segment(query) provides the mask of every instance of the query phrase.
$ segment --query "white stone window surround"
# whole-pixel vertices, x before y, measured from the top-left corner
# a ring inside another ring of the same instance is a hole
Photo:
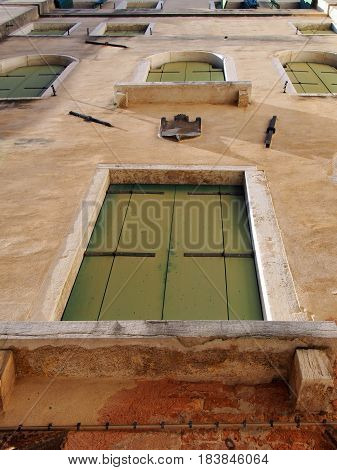
[[[335,8],[337,4],[337,1],[335,0],[318,0],[317,3],[317,10],[326,14],[331,17],[331,9]]]
[[[336,0],[335,4],[330,5],[328,15],[329,13],[329,16],[336,25],[337,21],[337,2]]]
[[[164,64],[172,62],[194,61],[203,62],[207,62],[224,70],[225,78],[226,81],[238,81],[234,60],[230,56],[226,56],[216,53],[204,51],[170,51],[152,55],[141,61],[136,70],[131,80],[134,83],[146,82],[150,69],[159,67]]]
[[[64,65],[65,69],[44,92],[41,96],[35,97],[16,97],[0,98],[0,101],[32,100],[37,100],[46,98],[53,95],[52,85],[56,90],[66,77],[80,61],[76,58],[71,56],[61,55],[48,55],[35,55],[12,57],[0,60],[0,73],[5,73],[17,68],[22,67],[40,65]]]
[[[152,3],[151,0],[145,1],[147,0],[138,0],[140,1],[134,0],[120,0],[118,4],[116,1],[116,4],[115,9],[118,10],[127,9],[128,3]],[[158,0],[156,7],[154,8],[152,8],[158,10],[162,9],[165,2],[165,0]],[[141,7],[137,7],[136,9],[141,9]],[[154,4],[156,0],[153,0],[153,2]],[[150,10],[152,9],[145,8],[146,9]]]
[[[76,215],[74,223],[51,269],[42,284],[41,292],[36,296],[37,300],[28,316],[31,321],[57,321],[61,318],[79,269],[90,237],[110,184],[136,183],[149,184],[244,184],[247,206],[255,255],[256,267],[264,318],[268,321],[307,321],[307,316],[301,312],[281,236],[267,182],[263,171],[258,171],[255,166],[239,167],[217,167],[193,165],[192,166],[119,164],[99,164],[97,168],[87,193]]]
[[[303,97],[336,97],[337,93],[298,93],[294,87],[283,66],[289,62],[310,62],[326,64],[337,68],[337,53],[321,51],[295,51],[287,50],[276,53],[273,59],[273,63],[281,78],[282,85],[284,86],[287,81],[287,85],[286,90],[288,94]]]
[[[247,107],[251,100],[252,83],[248,81],[238,81],[234,62],[231,57],[208,51],[188,51],[168,51],[152,55],[140,61],[129,81],[115,83],[114,92],[114,99],[117,106],[126,108],[136,103],[182,103],[235,104],[241,107]],[[207,62],[225,71],[225,81],[185,82],[146,82],[150,68],[156,68],[168,62],[190,61]]]
[[[299,35],[306,36],[320,36],[329,37],[328,35],[324,34],[314,33],[316,34],[303,34],[298,28],[302,26],[319,26],[322,24],[320,23],[314,23],[304,22],[300,23],[288,22],[288,23],[293,30],[295,32]],[[331,29],[336,35],[337,33],[337,24],[330,21],[330,22],[327,23],[331,25]]]
[[[80,22],[72,23],[72,25],[69,29],[69,35],[67,30],[63,35],[52,36],[54,35],[44,35],[41,29],[41,34],[37,34],[31,35],[30,32],[41,27],[43,28],[44,26],[51,25],[57,29],[57,26],[63,27],[69,25],[69,23],[55,22],[51,23],[51,22],[33,22],[27,24],[10,34],[10,36],[21,37],[25,37],[30,36],[35,38],[42,37],[49,37],[53,38],[57,37],[58,38],[67,37],[73,33],[81,24]]]
[[[134,36],[138,39],[143,36],[148,36],[152,35],[153,31],[154,31],[155,23],[121,23],[116,23],[109,21],[105,21],[100,23],[91,31],[90,32],[89,36],[98,37],[102,36],[103,37],[109,37],[109,35],[105,35],[105,33],[108,28],[108,26],[115,26],[113,25],[124,26],[122,25],[128,26],[132,25],[139,26],[143,26],[141,25],[147,26],[147,28],[143,35],[140,35]]]

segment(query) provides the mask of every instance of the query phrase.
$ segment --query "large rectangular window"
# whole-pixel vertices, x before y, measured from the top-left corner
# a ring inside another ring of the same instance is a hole
[[[242,186],[136,185],[110,185],[65,310],[62,320],[259,320],[263,319],[244,193]]]

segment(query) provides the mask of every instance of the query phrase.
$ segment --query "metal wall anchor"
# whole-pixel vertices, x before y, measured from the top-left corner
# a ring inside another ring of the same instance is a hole
[[[96,45],[107,46],[115,47],[120,48],[126,49],[130,47],[120,44],[113,43],[107,42],[102,42],[90,40],[86,39],[88,40],[84,41],[88,44]]]
[[[265,142],[266,148],[270,148],[272,138],[276,131],[275,124],[276,124],[277,116],[273,116],[270,122],[266,132]]]
[[[89,115],[82,114],[72,111],[70,111],[69,114],[73,116],[78,117],[88,122],[92,122],[96,123],[109,127],[114,127],[113,125],[108,122],[100,120]]]

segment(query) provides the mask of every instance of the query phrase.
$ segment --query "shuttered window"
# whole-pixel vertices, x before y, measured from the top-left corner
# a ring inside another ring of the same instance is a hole
[[[45,27],[39,27],[38,25],[31,30],[28,34],[30,36],[64,36],[70,28],[68,27],[61,27],[64,25],[60,24],[59,23],[59,27],[55,26],[49,28]]]
[[[315,63],[288,62],[285,67],[286,72],[294,87],[298,93],[337,93],[337,69],[330,65]]]
[[[243,188],[239,186],[127,185],[111,185],[98,218],[63,316],[64,320],[263,320],[253,251]]]
[[[137,1],[129,2],[128,0],[127,4],[126,9],[134,10],[143,9],[154,9],[156,8],[158,3],[157,1],[153,2],[149,1]]]
[[[134,24],[136,23],[129,24],[123,23],[119,24],[113,23],[107,23],[103,35],[111,37],[132,37],[141,35],[145,34],[150,25],[148,24]]]
[[[0,74],[0,98],[24,98],[41,96],[46,89],[53,83],[59,74],[63,71],[65,67],[61,65],[41,65],[37,66],[20,67],[5,74]]]
[[[205,62],[173,62],[165,64],[158,68],[151,69],[148,75],[147,82],[175,82],[198,81],[225,81],[225,77],[223,69],[217,68],[210,64]]]
[[[334,30],[333,23],[313,23],[311,24],[301,24],[295,25],[302,35],[332,35],[336,34],[336,31]]]

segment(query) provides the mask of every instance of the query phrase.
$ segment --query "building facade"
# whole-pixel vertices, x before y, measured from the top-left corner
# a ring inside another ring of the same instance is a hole
[[[333,448],[337,415],[336,377],[337,320],[336,229],[337,138],[336,133],[337,57],[337,6],[332,2],[210,2],[206,0],[143,2],[74,2],[68,5],[47,1],[0,1],[0,143],[1,149],[0,344],[0,426],[5,446],[47,445],[69,448],[307,448]],[[34,441],[35,426],[49,427],[55,439],[40,433]]]

